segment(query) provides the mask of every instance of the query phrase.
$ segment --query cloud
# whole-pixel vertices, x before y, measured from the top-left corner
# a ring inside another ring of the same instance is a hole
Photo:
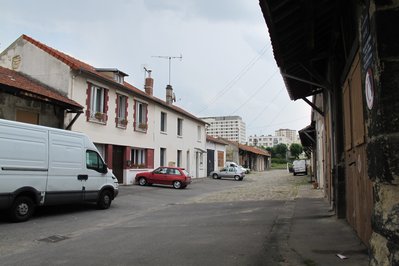
[[[229,115],[236,111],[235,115],[241,116],[247,124],[247,134],[270,134],[280,127],[298,129],[305,127],[310,121],[310,107],[301,101],[295,102],[290,101],[275,62],[265,22],[257,1],[239,0],[220,0],[214,1],[192,0],[115,0],[57,1],[3,0],[0,21],[2,28],[0,32],[0,49],[3,50],[22,34],[27,34],[42,42],[96,67],[115,67],[129,74],[128,81],[143,90],[144,75],[143,64],[153,70],[154,83],[154,94],[161,99],[165,99],[165,88],[168,83],[168,60],[152,56],[176,56],[183,55],[183,60],[172,60],[171,80],[177,99],[176,105],[198,116],[208,116]],[[273,79],[264,84],[275,71],[278,72]],[[237,110],[244,103],[243,107]]]

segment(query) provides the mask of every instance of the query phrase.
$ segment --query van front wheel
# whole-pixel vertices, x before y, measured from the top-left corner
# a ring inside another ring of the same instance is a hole
[[[25,196],[21,196],[16,198],[14,202],[9,211],[10,219],[14,222],[23,222],[28,220],[32,215],[34,211],[35,207],[35,205],[33,201],[30,197]]]
[[[104,190],[100,195],[100,196],[98,200],[97,205],[99,209],[108,209],[110,207],[112,200],[112,195],[110,191],[108,190]]]

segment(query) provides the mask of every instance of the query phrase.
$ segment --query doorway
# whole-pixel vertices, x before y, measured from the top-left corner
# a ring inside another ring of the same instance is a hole
[[[112,166],[112,170],[118,181],[118,183],[123,183],[123,163],[124,159],[123,157],[124,147],[122,146],[113,146]]]
[[[215,160],[214,159],[215,152],[214,150],[208,149],[207,152],[207,176],[209,176],[212,171],[214,171]]]

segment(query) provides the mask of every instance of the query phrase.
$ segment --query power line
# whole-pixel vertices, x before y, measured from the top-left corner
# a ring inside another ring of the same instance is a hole
[[[266,126],[249,127],[247,128],[252,129],[265,128],[278,125],[281,125],[294,122],[299,120],[300,119],[307,118],[310,116],[306,115],[308,116],[302,116],[295,119],[279,123],[273,124],[269,124],[265,127]]]
[[[268,82],[272,79],[277,72],[277,68],[272,75],[255,91],[247,100],[240,105],[237,109],[232,112],[232,114],[234,114],[239,110],[253,98],[260,90],[266,86]]]
[[[259,116],[263,114],[266,109],[268,109],[270,105],[266,104],[265,106],[252,121],[249,123],[247,124],[249,125],[251,124],[259,118]],[[285,87],[281,88],[277,94],[275,95],[271,101],[272,102],[274,102],[281,93],[283,90],[284,92],[284,88]]]
[[[268,125],[263,128],[267,128],[270,127],[273,122],[277,119],[282,112],[288,105],[289,104],[285,104],[280,110],[277,114]]]
[[[260,54],[255,57],[237,74],[232,80],[228,82],[224,88],[220,91],[218,93],[215,97],[213,97],[206,107],[199,111],[199,114],[206,110],[213,104],[223,95],[229,91],[234,85],[236,83],[252,68],[255,64],[268,50],[268,49],[272,46],[268,44],[264,46],[260,52]]]

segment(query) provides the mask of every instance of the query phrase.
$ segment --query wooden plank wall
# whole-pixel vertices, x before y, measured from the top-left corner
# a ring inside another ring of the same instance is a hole
[[[344,123],[345,145],[345,158],[347,213],[347,220],[357,233],[360,239],[368,246],[371,235],[371,216],[373,205],[373,196],[372,183],[369,178],[367,172],[367,159],[366,152],[365,127],[363,113],[363,105],[361,79],[361,74],[359,56],[357,55],[354,61],[350,72],[345,82],[343,92],[343,107]]]

